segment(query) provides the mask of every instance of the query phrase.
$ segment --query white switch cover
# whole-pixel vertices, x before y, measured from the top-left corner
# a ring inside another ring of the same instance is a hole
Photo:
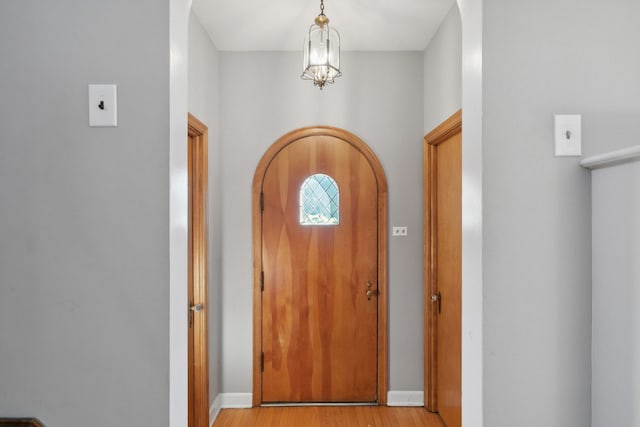
[[[117,127],[117,95],[116,85],[101,85],[89,84],[89,127]]]
[[[554,125],[555,145],[555,156],[581,156],[581,115],[555,115]]]
[[[405,226],[396,226],[392,227],[392,236],[407,236],[407,227]]]

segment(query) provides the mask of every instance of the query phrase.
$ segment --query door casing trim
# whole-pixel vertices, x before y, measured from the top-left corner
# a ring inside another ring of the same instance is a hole
[[[281,137],[267,149],[256,167],[252,187],[253,282],[253,406],[259,406],[262,402],[262,385],[261,364],[262,342],[262,296],[261,286],[262,256],[261,248],[262,228],[260,198],[264,177],[270,163],[283,148],[300,139],[313,136],[330,136],[343,140],[357,149],[366,157],[372,168],[378,185],[378,294],[377,381],[377,403],[385,406],[387,401],[388,379],[388,292],[387,282],[388,260],[388,210],[387,206],[388,192],[386,177],[381,163],[369,146],[357,136],[345,130],[333,127],[316,126],[302,128],[289,132]]]

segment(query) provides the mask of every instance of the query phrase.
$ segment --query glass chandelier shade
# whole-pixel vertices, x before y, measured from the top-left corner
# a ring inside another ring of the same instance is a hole
[[[335,78],[341,76],[340,65],[340,37],[338,32],[334,28],[329,26],[329,20],[323,12],[324,8],[323,0],[321,0],[321,13],[316,18],[314,23],[309,29],[304,42],[304,58],[302,79],[311,80],[321,89],[328,83],[333,83]]]

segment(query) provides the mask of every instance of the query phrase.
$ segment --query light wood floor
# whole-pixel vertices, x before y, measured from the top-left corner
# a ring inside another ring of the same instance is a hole
[[[310,407],[263,407],[248,409],[222,409],[212,427],[354,427],[444,427],[438,415],[430,413],[421,407],[411,408],[407,407],[363,406],[344,407],[318,406]]]

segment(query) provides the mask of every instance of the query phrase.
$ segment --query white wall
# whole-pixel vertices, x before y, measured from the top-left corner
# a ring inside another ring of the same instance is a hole
[[[89,420],[93,426],[138,425],[167,425],[169,397],[169,266],[168,118],[169,114],[169,6],[151,0],[102,2],[7,0],[0,2],[0,219],[0,415],[5,416],[37,415],[47,426],[85,426]],[[118,128],[88,128],[88,83],[114,83],[118,85]]]
[[[588,172],[578,166],[578,158],[554,158],[553,153],[553,113],[583,113],[583,152],[589,154],[623,146],[640,132],[640,57],[637,53],[637,42],[640,38],[640,3],[633,0],[618,0],[606,3],[591,1],[518,1],[484,0],[483,82],[484,210],[484,390],[485,425],[493,427],[512,426],[582,427],[590,425],[591,367],[591,283],[590,184]]]
[[[221,303],[222,277],[221,252],[222,230],[221,218],[222,214],[221,173],[221,152],[219,134],[220,95],[219,90],[219,65],[220,55],[196,16],[191,12],[189,20],[189,111],[208,127],[209,205],[209,253],[210,257],[209,270],[209,303],[208,307],[209,319],[209,392],[210,406],[221,391],[222,378],[221,353],[221,339],[222,331],[221,324],[222,308]]]
[[[462,111],[464,128],[462,138],[462,329],[462,418],[464,426],[482,427],[484,422],[483,348],[484,342],[483,301],[484,297],[483,272],[483,190],[482,186],[483,166],[482,156],[483,146],[482,133],[483,73],[482,62],[483,40],[483,0],[457,0],[462,22]]]
[[[170,384],[169,397],[169,426],[180,427],[187,425],[188,411],[188,327],[185,312],[187,305],[188,190],[187,155],[186,139],[187,135],[188,91],[188,26],[191,0],[169,0],[169,47],[170,62],[169,85],[169,221],[169,299],[169,380]]]
[[[462,107],[462,36],[460,10],[455,2],[424,52],[424,134],[428,133]]]
[[[390,320],[390,389],[395,390],[422,390],[422,223],[421,142],[423,134],[423,61],[421,52],[379,53],[343,53],[344,76],[322,91],[299,78],[301,60],[299,52],[221,53],[221,120],[223,207],[223,392],[251,392],[252,354],[251,182],[256,165],[267,148],[287,131],[310,125],[329,125],[344,128],[356,134],[369,144],[379,157],[385,169],[389,185],[389,225],[408,225],[409,236],[405,238],[390,238],[389,256]]]
[[[636,158],[634,162],[609,166],[592,171],[593,292],[592,371],[592,427],[623,426],[640,426],[640,410],[638,403],[640,396],[640,293],[640,223],[640,159]]]

